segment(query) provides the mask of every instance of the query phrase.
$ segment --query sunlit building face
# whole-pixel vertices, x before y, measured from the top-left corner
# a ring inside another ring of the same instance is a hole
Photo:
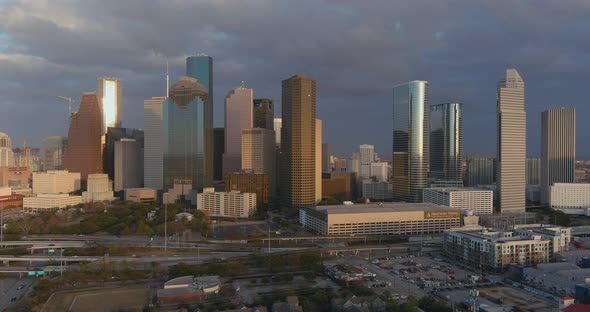
[[[120,80],[113,78],[99,78],[98,80],[97,93],[101,106],[103,117],[103,133],[106,133],[108,127],[121,127],[121,97],[122,93],[121,91]]]

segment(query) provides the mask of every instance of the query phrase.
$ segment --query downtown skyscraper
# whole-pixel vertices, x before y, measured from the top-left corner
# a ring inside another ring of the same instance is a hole
[[[525,160],[526,156],[526,119],[524,89],[524,82],[516,69],[507,69],[504,77],[499,81],[497,89],[497,178],[498,208],[501,213],[518,213],[525,212],[526,202]]]
[[[281,173],[280,178],[280,192],[284,207],[291,208],[303,208],[316,203],[316,178],[315,174],[316,166],[315,158],[316,152],[316,80],[299,74],[282,81],[282,113],[281,146],[282,156],[280,166]]]
[[[415,80],[395,86],[393,90],[393,140],[392,163],[392,173],[393,195],[395,199],[411,202],[422,202],[422,190],[428,186],[429,155],[428,134],[429,125],[428,114],[428,82]]]
[[[163,104],[167,97],[153,97],[144,101],[144,160],[143,164],[144,168],[144,186],[148,188],[159,190],[163,189],[163,162],[164,146],[163,111]]]
[[[103,116],[102,133],[105,134],[108,127],[121,127],[122,103],[122,96],[121,81],[117,78],[110,78],[105,77],[97,79],[97,87],[96,91],[98,100]]]
[[[462,169],[463,153],[463,114],[462,103],[444,103],[430,106],[430,117],[429,121],[430,133],[430,176],[433,180],[446,181],[461,181],[463,177]]]
[[[549,109],[542,112],[541,151],[541,200],[544,204],[548,202],[549,187],[555,183],[575,183],[575,164],[576,142],[576,115],[575,108],[559,108],[557,109]]]
[[[242,146],[241,142],[242,138],[242,130],[253,128],[253,115],[254,117],[253,96],[254,92],[252,88],[247,88],[243,85],[235,88],[228,93],[225,98],[225,112],[224,116],[225,124],[225,130],[224,134],[225,144],[223,158],[223,173],[237,172],[241,172],[242,154]]]

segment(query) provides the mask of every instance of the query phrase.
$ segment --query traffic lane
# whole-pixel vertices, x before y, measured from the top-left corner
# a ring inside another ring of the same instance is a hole
[[[28,277],[20,279],[12,279],[12,282],[0,300],[0,308],[4,309],[9,307],[16,303],[19,300],[23,298],[32,290],[32,286],[36,278]]]

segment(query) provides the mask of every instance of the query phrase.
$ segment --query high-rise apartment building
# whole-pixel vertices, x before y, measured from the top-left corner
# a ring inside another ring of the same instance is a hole
[[[82,186],[84,187],[89,174],[98,173],[102,173],[102,154],[101,147],[102,115],[96,93],[90,92],[82,95],[80,106],[78,112],[71,115],[68,136],[68,143],[65,150],[63,163],[65,169],[71,172],[78,172],[81,174]]]
[[[253,100],[254,114],[254,123],[253,128],[263,128],[273,130],[274,126],[274,105],[272,99],[261,98]]]
[[[264,128],[255,128],[251,129],[242,129],[241,152],[242,157],[241,162],[242,172],[258,174],[265,174],[268,178],[271,194],[274,194],[275,187],[276,163],[274,132],[275,131]]]
[[[108,127],[103,148],[103,167],[104,173],[108,174],[109,178],[114,181],[115,179],[115,143],[124,139],[132,139],[138,144],[140,149],[143,149],[145,140],[143,130],[131,128],[113,127]],[[143,160],[139,163],[143,166]],[[142,180],[138,186],[144,181],[142,176]],[[140,171],[143,172],[143,167]]]
[[[422,189],[428,186],[429,155],[428,144],[428,131],[429,127],[428,114],[428,82],[415,80],[393,87],[393,138],[392,171],[393,197],[397,199],[410,202],[422,202]]]
[[[123,138],[114,143],[114,191],[118,192],[127,189],[141,187],[144,179],[143,165],[144,153],[141,143],[134,139],[128,138]]]
[[[315,203],[316,195],[315,163],[316,153],[316,81],[310,78],[302,75],[296,75],[282,81],[282,113],[281,146],[282,157],[280,165],[281,175],[280,183],[281,187],[280,193],[285,207],[292,208],[303,208]]]
[[[359,146],[359,152],[360,157],[359,170],[359,179],[365,179],[371,177],[371,163],[374,162],[374,146],[372,145],[364,144]]]
[[[223,157],[223,173],[234,172],[241,172],[241,148],[242,130],[247,129],[251,129],[253,126],[253,88],[247,88],[242,85],[230,91],[225,98],[225,145]]]
[[[13,153],[12,148],[11,139],[7,134],[0,132],[0,167],[9,167],[14,166]]]
[[[465,184],[468,186],[489,185],[496,184],[496,160],[495,156],[478,155],[466,156]]]
[[[223,180],[223,159],[225,140],[224,136],[225,128],[214,128],[213,137],[214,135],[214,144],[213,167],[213,172],[214,180],[217,181]]]
[[[316,118],[315,137],[315,203],[321,202],[322,197],[322,121]]]
[[[256,208],[256,194],[252,193],[241,193],[237,191],[225,192],[215,192],[213,188],[205,188],[202,193],[197,193],[197,209],[204,211],[208,216],[221,217],[247,218],[255,212]]]
[[[212,147],[213,129],[207,129],[205,109],[209,102],[209,95],[206,88],[198,83],[196,79],[188,77],[182,77],[169,89],[169,96],[164,103],[163,119],[164,139],[164,163],[163,167],[164,189],[172,189],[175,180],[191,180],[192,188],[198,190],[211,185],[213,176]]]
[[[549,199],[549,187],[555,183],[574,183],[575,181],[576,126],[576,119],[575,108],[559,108],[557,109],[549,109],[542,112],[541,154],[541,190],[542,194],[541,198],[543,203],[547,203]]]
[[[526,184],[529,185],[539,185],[540,183],[540,177],[541,169],[540,162],[541,164],[540,158],[536,157],[527,157],[526,160]]]
[[[462,169],[463,153],[463,114],[462,103],[444,103],[430,106],[430,117],[429,121],[430,133],[430,176],[433,180],[454,181],[461,181],[463,177]]]
[[[524,82],[516,69],[507,69],[504,77],[499,81],[497,89],[497,175],[498,208],[501,213],[520,213],[525,211],[526,203],[525,159],[526,151],[526,119],[524,89]]]
[[[102,113],[102,132],[103,134],[107,132],[108,127],[121,127],[122,103],[122,96],[121,81],[117,78],[111,78],[103,77],[97,79],[97,85],[96,94]]]
[[[43,164],[43,168],[45,171],[52,170],[59,170],[63,169],[63,155],[65,146],[67,142],[67,138],[60,136],[48,136],[43,142],[42,152]]]
[[[167,97],[154,97],[144,101],[144,186],[148,188],[159,190],[163,189],[163,164],[164,142],[163,113],[163,104]]]

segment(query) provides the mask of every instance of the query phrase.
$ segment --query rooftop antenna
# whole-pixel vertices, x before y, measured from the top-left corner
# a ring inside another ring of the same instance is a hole
[[[241,83],[241,88],[245,88],[245,81],[242,80]]]
[[[166,96],[168,99],[169,95],[169,72],[168,59],[166,62]]]

